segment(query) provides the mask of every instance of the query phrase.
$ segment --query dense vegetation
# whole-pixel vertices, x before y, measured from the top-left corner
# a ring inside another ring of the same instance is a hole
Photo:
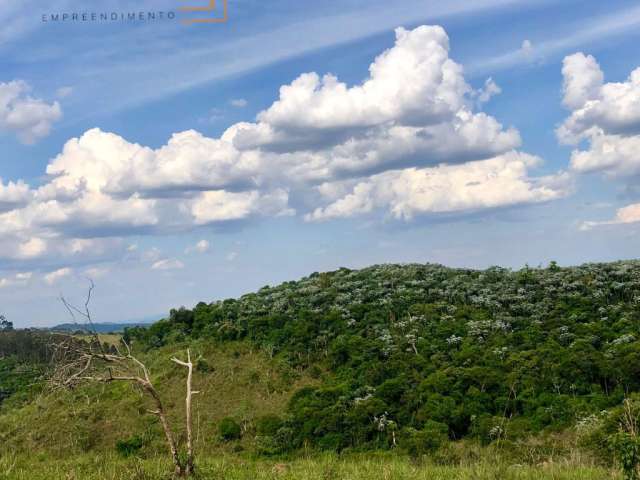
[[[515,439],[535,432],[560,430],[618,405],[628,393],[640,390],[640,262],[631,261],[560,268],[554,262],[547,268],[526,268],[516,271],[495,267],[482,271],[430,265],[382,265],[355,271],[345,268],[262,289],[242,297],[171,311],[170,317],[147,328],[127,329],[125,338],[149,350],[173,342],[199,338],[217,342],[247,339],[270,355],[307,370],[319,380],[319,385],[302,388],[291,397],[285,416],[262,437],[262,451],[275,453],[310,445],[331,450],[385,448],[401,445],[413,453],[436,450],[445,439],[476,438],[485,443]]]
[[[203,393],[196,397],[196,443],[200,473],[211,478],[283,478],[520,478],[621,478],[611,462],[624,468],[624,479],[636,478],[640,452],[640,262],[629,261],[562,268],[553,263],[546,268],[468,270],[432,265],[380,265],[357,271],[345,269],[312,275],[234,299],[172,310],[169,317],[150,326],[127,328],[123,338],[148,365],[170,412],[170,421],[179,426],[183,416],[184,374],[169,358],[189,347],[197,360],[194,384]],[[168,467],[162,433],[143,395],[129,385],[88,385],[67,391],[42,390],[57,333],[16,330],[5,320],[0,332],[0,397],[10,398],[0,408],[0,468],[8,478],[27,478],[37,470],[46,478],[165,478]],[[100,335],[107,349],[121,341],[119,335]],[[322,449],[342,454],[323,456]]]
[[[52,336],[35,331],[27,330],[14,330],[12,323],[0,316],[0,405],[7,399],[15,395],[22,399],[33,389],[40,386],[42,377],[51,359],[51,345],[54,340]]]

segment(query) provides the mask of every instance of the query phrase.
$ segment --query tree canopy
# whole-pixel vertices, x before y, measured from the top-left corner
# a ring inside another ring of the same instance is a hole
[[[291,447],[309,444],[331,449],[390,446],[397,436],[416,437],[427,431],[445,431],[450,438],[474,436],[488,442],[505,435],[518,435],[542,430],[564,428],[580,418],[621,403],[626,393],[640,390],[640,261],[628,261],[563,268],[554,262],[547,268],[525,268],[515,271],[494,266],[485,270],[455,269],[433,264],[379,265],[361,270],[342,269],[303,278],[232,299],[172,310],[170,316],[148,328],[130,328],[124,336],[148,349],[188,338],[207,338],[218,342],[245,339],[300,368],[316,369],[321,384],[298,391],[291,400],[286,418],[274,438]]]

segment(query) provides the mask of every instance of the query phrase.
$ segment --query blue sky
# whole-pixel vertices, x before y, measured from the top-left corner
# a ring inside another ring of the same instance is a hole
[[[58,295],[80,300],[91,276],[97,286],[93,308],[97,321],[116,321],[161,316],[172,307],[225,298],[323,270],[385,262],[433,262],[468,267],[540,265],[553,260],[566,264],[636,258],[639,211],[640,135],[640,75],[629,77],[640,64],[640,7],[634,2],[484,0],[479,2],[406,0],[400,3],[349,0],[316,2],[229,0],[229,20],[226,24],[184,25],[176,20],[125,22],[42,22],[42,14],[86,12],[85,1],[52,0],[44,10],[41,2],[0,0],[0,237],[0,310],[19,326],[53,324],[68,320]],[[182,0],[105,0],[97,11],[176,11]]]

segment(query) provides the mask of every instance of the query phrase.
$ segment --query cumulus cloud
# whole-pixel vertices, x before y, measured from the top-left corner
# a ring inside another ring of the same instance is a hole
[[[636,203],[617,209],[615,217],[611,220],[598,222],[596,221],[588,221],[584,222],[580,225],[581,230],[588,230],[598,226],[607,225],[611,225],[628,224],[640,222],[640,203]]]
[[[17,258],[26,259],[39,256],[45,252],[47,248],[47,243],[41,238],[34,237],[18,245]]]
[[[561,140],[572,143],[599,133],[627,135],[640,133],[640,68],[635,69],[624,82],[604,83],[604,75],[594,57],[578,53],[565,58],[563,66],[564,86],[564,105],[571,109],[571,113],[558,131]]]
[[[287,192],[283,190],[278,190],[263,195],[257,191],[241,192],[210,191],[199,194],[191,203],[190,212],[196,225],[202,225],[226,221],[240,220],[255,214],[261,214],[273,216],[294,214],[292,210],[287,208],[288,198]]]
[[[483,87],[476,92],[477,99],[480,104],[485,103],[489,101],[493,96],[500,94],[502,90],[494,81],[491,77],[487,78]]]
[[[578,109],[584,106],[588,100],[596,99],[599,95],[604,80],[604,76],[597,62],[593,56],[579,52],[564,58],[562,71],[563,77],[563,104],[570,109]]]
[[[53,124],[62,117],[62,110],[58,102],[48,103],[40,99],[35,98],[29,95],[31,88],[26,82],[16,80],[6,83],[0,83],[0,131],[11,132],[16,134],[22,143],[31,144],[48,135]]]
[[[323,208],[319,208],[306,216],[306,220],[313,221],[351,217],[358,214],[369,213],[379,208],[387,208],[390,215],[398,219],[409,220],[418,215],[432,215],[474,211],[520,204],[537,203],[558,199],[570,191],[570,180],[566,174],[532,179],[526,174],[529,168],[540,163],[540,158],[522,153],[513,152],[488,160],[471,162],[464,165],[419,169],[414,168],[387,172],[373,176],[362,182],[357,183],[349,193]]]
[[[94,262],[108,261],[123,257],[126,253],[126,245],[121,238],[82,238],[66,237],[61,235],[55,236],[29,236],[32,232],[28,230],[18,234],[0,235],[0,265],[16,268],[51,268],[60,264],[73,265],[84,265]]]
[[[0,277],[0,288],[15,287],[22,287],[27,286],[33,275],[32,272],[21,272],[8,276]]]
[[[31,199],[31,192],[29,186],[21,180],[17,182],[10,181],[5,185],[0,177],[0,212],[9,211],[26,204]]]
[[[495,119],[482,114],[475,114],[469,109],[467,96],[473,92],[464,79],[462,67],[449,58],[449,40],[444,30],[437,26],[422,26],[412,30],[396,29],[396,44],[376,58],[369,68],[370,76],[361,84],[349,86],[330,73],[321,77],[315,73],[306,73],[280,89],[280,98],[258,116],[258,122],[237,124],[227,130],[223,138],[229,138],[237,149],[243,150],[259,148],[266,151],[282,153],[305,151],[314,152],[303,157],[315,172],[329,177],[340,171],[346,156],[351,160],[353,173],[369,171],[374,161],[379,169],[390,168],[400,160],[377,147],[391,146],[392,142],[410,142],[416,155],[409,162],[415,166],[442,161],[459,161],[463,157],[485,158],[518,146],[521,141],[515,129],[504,130]],[[439,156],[429,156],[434,137],[440,137],[443,131],[446,135],[439,144]],[[372,153],[376,155],[375,161],[369,158]]]
[[[640,159],[638,155],[640,151],[640,135],[625,136],[619,135],[594,134],[589,141],[589,150],[574,150],[571,155],[570,165],[573,170],[583,173],[602,171],[609,177],[628,177],[640,174]]]
[[[637,153],[640,146],[640,68],[636,68],[625,81],[605,83],[602,70],[594,57],[583,53],[576,53],[565,58],[563,63],[564,91],[563,103],[570,111],[569,117],[557,128],[558,139],[564,144],[577,145],[586,140],[589,148],[584,149],[576,148],[571,154],[571,169],[582,173],[600,171],[612,177],[635,175],[640,174],[640,158]]]
[[[66,267],[56,270],[44,275],[44,280],[46,284],[53,285],[61,279],[69,276],[73,273],[72,269],[68,267]]]
[[[92,128],[81,136],[68,141],[59,155],[47,166],[47,174],[53,177],[52,185],[72,191],[86,190],[116,197],[126,198],[136,194],[141,198],[161,198],[178,197],[188,192],[224,189],[236,190],[256,185],[252,178],[264,167],[257,152],[240,153],[230,143],[220,139],[208,138],[193,130],[174,134],[166,145],[156,150],[130,142],[115,134]]]
[[[61,152],[47,164],[47,182],[33,188],[19,182],[0,184],[0,248],[5,257],[16,258],[75,254],[69,250],[72,240],[92,240],[117,249],[125,249],[121,236],[171,234],[209,226],[248,221],[254,218],[291,215],[304,208],[310,221],[351,215],[378,209],[387,210],[395,217],[407,219],[432,212],[462,212],[550,200],[566,194],[566,186],[551,181],[551,177],[534,178],[528,172],[541,162],[516,150],[522,141],[517,130],[478,110],[479,106],[501,90],[490,78],[481,90],[475,92],[465,81],[462,67],[449,57],[449,37],[440,26],[423,26],[410,30],[397,28],[395,44],[372,61],[367,79],[350,86],[331,74],[304,73],[280,89],[278,98],[253,121],[231,125],[221,136],[213,139],[193,130],[173,134],[164,146],[153,148],[132,142],[115,133],[92,129],[66,142]],[[457,192],[448,200],[439,193],[438,182]]]

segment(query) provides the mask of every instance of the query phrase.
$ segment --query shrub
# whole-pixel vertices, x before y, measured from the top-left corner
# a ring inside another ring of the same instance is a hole
[[[122,456],[126,458],[136,454],[141,450],[144,445],[144,439],[140,436],[136,435],[127,439],[117,441],[116,446],[116,451]]]
[[[256,435],[256,448],[258,453],[262,455],[277,455],[294,449],[293,440],[293,430],[286,426],[283,421],[282,426],[275,431],[272,435]]]
[[[432,454],[448,442],[448,429],[447,425],[439,422],[428,420],[422,429],[418,430],[410,427],[403,429],[401,437],[401,444],[412,457],[417,457],[426,454]]]
[[[625,480],[636,480],[640,479],[638,472],[638,467],[640,464],[640,440],[634,435],[624,432],[619,432],[611,437],[610,442],[613,452],[623,471],[623,476]]]
[[[200,358],[201,359],[198,359],[195,366],[197,371],[201,373],[206,373],[213,372],[214,368],[210,366],[208,362],[204,359]]]
[[[256,428],[256,433],[261,436],[274,436],[283,423],[280,417],[276,415],[266,415],[257,418],[255,422]]]
[[[218,432],[221,439],[225,441],[229,441],[241,438],[241,427],[232,417],[227,417],[222,419],[218,427]]]

